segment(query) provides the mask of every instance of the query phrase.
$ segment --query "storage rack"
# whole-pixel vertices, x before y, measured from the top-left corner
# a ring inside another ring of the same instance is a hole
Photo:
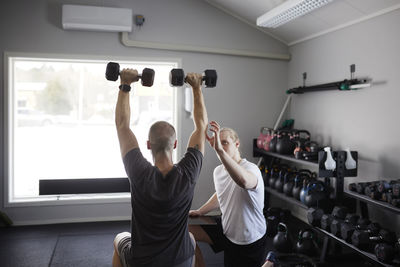
[[[400,262],[397,258],[393,263],[393,265],[384,263],[379,261],[374,254],[362,250],[326,231],[318,227],[312,226],[305,222],[309,227],[324,235],[323,245],[321,252],[320,260],[321,262],[325,261],[329,241],[332,240],[356,252],[363,257],[385,267],[400,266]],[[343,197],[348,197],[358,201],[361,210],[362,216],[368,216],[368,211],[367,204],[369,204],[381,207],[400,215],[400,209],[389,205],[379,201],[374,200],[357,193],[345,190],[344,191],[342,186]],[[266,151],[257,147],[257,139],[253,139],[253,157],[269,157],[283,159],[288,161],[305,165],[316,168],[320,168],[318,161],[309,161],[297,159],[293,156],[284,155]],[[308,207],[301,202],[293,198],[287,196],[268,187],[265,187],[265,191],[277,197],[303,209],[308,209]],[[325,172],[321,177],[327,177]],[[354,156],[353,152],[351,156]]]

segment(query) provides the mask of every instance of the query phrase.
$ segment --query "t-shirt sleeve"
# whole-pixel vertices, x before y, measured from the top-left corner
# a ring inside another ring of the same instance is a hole
[[[200,173],[202,165],[203,158],[203,154],[197,149],[189,147],[183,158],[181,159],[177,165],[184,171],[187,176],[192,182],[196,181]]]
[[[125,168],[127,174],[130,181],[137,178],[144,176],[142,175],[141,175],[148,166],[148,165],[152,166],[151,165],[142,154],[139,148],[135,148],[131,150],[124,156],[123,161]]]
[[[254,174],[257,178],[258,182],[257,181],[257,186],[253,189],[248,189],[251,190],[256,191],[260,189],[264,190],[264,185],[260,169],[253,163],[249,162],[246,165],[245,169],[250,172]]]

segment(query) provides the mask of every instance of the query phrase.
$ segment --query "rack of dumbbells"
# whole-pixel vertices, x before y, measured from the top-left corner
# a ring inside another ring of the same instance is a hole
[[[368,196],[358,193],[355,188],[368,188],[375,192],[373,186],[380,187],[376,191],[393,200],[398,198],[398,181],[363,184],[351,184],[348,190],[344,191],[344,177],[357,177],[358,155],[356,151],[318,151],[318,160],[310,160],[300,159],[291,154],[284,154],[268,151],[260,147],[259,139],[253,139],[253,157],[260,157],[259,167],[263,175],[267,197],[273,195],[286,202],[306,210],[307,214],[308,225],[318,236],[322,237],[319,253],[319,262],[325,262],[329,249],[336,245],[335,249],[349,248],[367,260],[383,266],[400,266],[396,253],[400,253],[400,239],[396,238],[395,233],[383,228],[378,224],[368,220],[368,209],[365,202],[377,205],[385,205],[385,208],[398,212],[399,209],[382,201],[375,200]],[[275,221],[271,223],[281,232],[280,238],[289,230]],[[310,170],[298,169],[289,163],[299,164],[319,170],[312,173]],[[356,208],[357,199],[361,212],[361,216],[355,214]],[[329,160],[334,160],[334,166],[326,165]],[[348,164],[348,158],[354,160],[353,164]],[[266,205],[266,215],[268,223],[268,206]],[[305,230],[305,237],[311,236]],[[331,187],[331,177],[334,181]],[[298,233],[303,236],[303,231]],[[377,192],[373,197],[378,196]]]
[[[386,180],[373,181],[371,182],[351,183],[348,185],[348,189],[344,193],[359,200],[363,203],[373,205],[389,210],[398,214],[400,214],[400,179],[388,181]]]

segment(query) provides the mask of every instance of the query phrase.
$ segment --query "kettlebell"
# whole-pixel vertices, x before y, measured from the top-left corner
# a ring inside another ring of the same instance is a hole
[[[282,168],[277,179],[275,180],[274,189],[278,191],[279,192],[283,192],[284,178],[286,174],[290,172],[290,169],[286,168]]]
[[[273,241],[273,245],[275,249],[279,252],[286,253],[290,253],[292,250],[292,243],[288,234],[287,226],[283,223],[279,223],[278,226],[278,231],[276,235],[274,236]]]
[[[286,164],[280,164],[275,168],[273,173],[271,173],[271,176],[269,180],[269,186],[274,189],[275,189],[275,184],[276,182],[279,178],[279,176],[282,170],[288,169],[290,167]]]
[[[268,186],[272,188],[273,188],[275,184],[275,180],[278,178],[280,169],[279,166],[274,166],[271,170],[269,179],[268,180]]]
[[[280,220],[279,219],[277,216],[271,215],[272,216],[268,216],[266,220],[267,223],[266,228],[266,235],[269,237],[274,237],[277,233],[277,228]]]
[[[271,166],[266,166],[265,169],[265,173],[263,174],[264,184],[267,187],[269,187],[269,181],[271,177],[271,175],[274,171],[273,170],[276,166],[277,165],[273,165]]]
[[[273,137],[274,130],[269,128],[268,129],[267,137],[266,137],[263,145],[263,149],[266,151],[269,151],[270,149],[270,142]]]
[[[294,179],[294,185],[292,190],[292,194],[295,199],[300,200],[300,194],[303,187],[303,183],[305,179],[310,179],[312,173],[310,170],[304,169],[300,169],[297,173]]]
[[[309,152],[318,152],[319,150],[319,144],[317,142],[313,141],[306,141],[305,144],[305,150]]]
[[[281,130],[280,132],[279,130],[278,139],[276,145],[276,152],[280,154],[292,154],[295,148],[295,143],[292,142],[291,137],[290,131],[285,130]]]
[[[268,128],[266,127],[261,127],[259,137],[258,135],[257,142],[257,148],[262,149],[263,149],[264,139],[266,138],[267,134],[268,133],[264,133],[264,129],[265,130]]]
[[[304,204],[306,204],[305,199],[306,195],[307,195],[309,190],[310,190],[312,182],[316,180],[316,178],[312,176],[308,178],[305,178],[303,181],[303,186],[300,192],[300,201]]]
[[[271,132],[272,137],[269,144],[269,151],[272,152],[276,152],[277,137],[278,133],[276,131],[272,133]]]
[[[295,251],[298,253],[306,255],[311,256],[315,255],[316,249],[316,248],[313,241],[313,232],[309,229],[305,229],[307,230],[301,230],[299,231],[298,240],[295,246]]]
[[[300,141],[299,140],[295,140],[294,142],[295,144],[295,148],[293,152],[295,158],[297,159],[301,159],[302,157],[303,148]]]
[[[288,196],[293,196],[293,190],[294,184],[295,172],[289,172],[291,173],[287,173],[284,178],[283,193]]]
[[[308,186],[308,188],[304,198],[304,204],[308,206],[309,207],[318,207],[318,202],[326,198],[325,186],[324,185],[321,181],[312,181]]]

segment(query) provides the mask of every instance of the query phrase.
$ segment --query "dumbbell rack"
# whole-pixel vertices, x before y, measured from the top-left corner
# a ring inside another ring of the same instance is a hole
[[[276,158],[316,168],[318,167],[319,177],[336,177],[335,187],[336,187],[334,195],[339,199],[339,202],[348,197],[352,200],[359,200],[362,216],[368,215],[368,210],[365,203],[368,203],[384,207],[400,214],[400,209],[375,201],[364,196],[356,193],[344,190],[344,178],[357,176],[357,169],[347,171],[345,167],[346,151],[333,151],[332,154],[337,163],[335,171],[327,171],[323,165],[326,155],[324,151],[320,152],[318,161],[309,161],[297,159],[293,156],[280,154],[266,151],[257,147],[257,139],[253,139],[253,157],[272,158]],[[384,263],[379,261],[374,254],[362,250],[326,231],[318,227],[312,226],[302,220],[298,219],[300,221],[316,231],[324,235],[323,245],[321,251],[320,261],[324,263],[328,249],[329,241],[332,240],[353,250],[366,259],[370,260],[382,266],[390,267],[395,266],[399,266],[400,262],[396,260],[393,265]],[[282,193],[280,193],[268,187],[265,187],[265,191],[274,196],[289,203],[297,206],[303,209],[308,209],[308,207],[301,202]],[[354,160],[358,161],[358,153],[352,150],[351,154]]]

